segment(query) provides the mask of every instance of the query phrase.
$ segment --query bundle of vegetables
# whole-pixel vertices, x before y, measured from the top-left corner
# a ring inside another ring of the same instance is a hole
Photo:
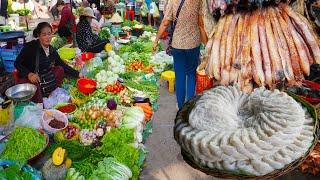
[[[145,115],[143,110],[142,112],[142,108],[135,107],[131,107],[126,109],[122,118],[122,123],[121,127],[123,127],[136,130],[135,131],[135,138],[138,143],[141,143],[143,139],[142,138],[143,129],[145,122]]]
[[[96,74],[95,78],[97,82],[97,88],[104,89],[109,85],[112,85],[116,83],[119,77],[118,74],[115,73],[111,71],[101,70],[100,72]]]
[[[125,71],[124,60],[118,55],[116,55],[114,51],[112,51],[108,53],[109,56],[107,60],[108,66],[107,70],[111,71],[116,74],[124,73]]]
[[[104,158],[103,161],[100,161],[96,170],[94,170],[89,180],[104,179],[115,179],[128,180],[132,177],[132,173],[130,169],[126,166],[118,162],[115,158],[109,157],[108,158]]]
[[[133,129],[121,128],[114,128],[108,133],[103,137],[101,141],[104,144],[98,149],[106,156],[110,156],[114,157],[117,161],[129,167],[132,172],[132,178],[133,180],[137,180],[138,178],[140,169],[139,164],[139,151],[132,145],[135,141],[134,135],[134,131]]]
[[[137,72],[131,71],[127,71],[124,73],[120,74],[120,77],[125,80],[131,80],[139,78],[145,75],[147,73],[143,72]]]
[[[213,169],[225,174],[242,175],[249,176],[253,179],[259,176],[267,175],[270,173],[281,172],[307,155],[314,142],[316,136],[314,132],[317,127],[316,117],[314,109],[304,103],[301,104],[287,94],[278,90],[270,91],[263,87],[257,88],[250,94],[244,92],[233,86],[219,86],[206,92],[187,106],[177,116],[174,132],[176,141],[180,144],[181,148],[191,156],[197,164],[208,169]]]
[[[143,64],[147,66],[148,64],[149,66],[149,62],[152,56],[152,53],[141,53],[133,52],[131,53],[125,53],[121,55],[124,60],[125,64],[127,65],[135,61],[139,61],[143,62]]]
[[[30,128],[20,127],[16,127],[10,135],[8,142],[6,144],[4,151],[0,154],[0,159],[12,160],[20,162],[25,162],[29,159],[41,152],[45,147],[47,143],[46,137],[37,130]]]
[[[87,61],[86,68],[87,72],[91,72],[95,70],[100,67],[104,67],[105,65],[100,57],[94,57],[96,58],[92,58],[88,63]]]
[[[126,68],[127,71],[142,71],[148,73],[152,73],[153,71],[153,66],[151,65],[145,66],[143,62],[139,61],[135,61],[133,62],[129,65]]]
[[[138,24],[139,24],[141,23],[136,20],[131,21],[129,20],[124,20],[123,24],[122,22],[122,27],[132,27]]]
[[[112,93],[117,94],[124,90],[125,88],[121,83],[117,82],[115,84],[111,85],[107,85],[105,89],[107,92],[111,92]]]
[[[57,35],[53,37],[51,41],[50,45],[57,50],[58,49],[62,47],[67,44],[67,39],[65,37],[61,37],[58,35]]]
[[[153,68],[154,72],[159,73],[163,72],[168,65],[172,65],[173,63],[173,57],[168,55],[167,55],[165,51],[162,51],[153,56],[152,57],[150,61],[150,65],[151,63],[153,66]]]
[[[73,103],[79,106],[85,103],[89,100],[90,97],[85,94],[81,93],[78,89],[79,88],[74,87],[69,90],[70,92],[71,99]]]
[[[269,7],[246,13],[239,13],[222,17],[217,26],[217,30],[214,35],[209,41],[206,48],[206,52],[208,52],[208,62],[206,68],[207,75],[214,78],[223,85],[238,83],[244,91],[249,92],[253,90],[253,82],[260,86],[267,86],[272,89],[279,84],[285,83],[290,86],[296,84],[300,84],[303,79],[303,75],[309,75],[310,71],[310,65],[314,63],[320,63],[320,50],[317,36],[308,22],[303,16],[296,13],[289,7],[285,4],[281,4],[280,7]]]
[[[103,90],[96,90],[92,95],[91,99],[89,101],[96,99],[101,99],[106,101],[107,103],[107,100],[112,99],[114,100],[116,104],[119,104],[120,102],[119,96],[117,96],[112,93],[107,92]]]
[[[91,150],[89,155],[87,156],[83,156],[81,160],[73,163],[72,166],[76,171],[77,173],[78,171],[80,176],[81,175],[85,177],[87,179],[91,176],[93,172],[96,168],[97,164],[105,158],[105,155],[100,151],[95,148],[96,149]],[[88,147],[90,147],[89,145]]]
[[[85,177],[83,176],[73,168],[70,168],[67,173],[67,175],[66,180],[85,180]]]
[[[142,92],[145,96],[150,98],[151,103],[155,103],[159,97],[159,94],[158,87],[157,83],[146,80],[132,80],[124,82],[125,86],[132,88],[138,91],[139,92],[137,93]]]
[[[140,42],[138,41],[127,45],[121,46],[118,50],[119,53],[121,54],[134,52],[139,53],[152,53],[153,51],[152,47],[153,45],[152,41],[144,42]]]
[[[99,36],[100,40],[108,40],[110,38],[111,32],[109,28],[107,27],[103,27],[99,33]]]
[[[135,103],[134,105],[138,107],[142,108],[143,111],[145,115],[145,119],[147,123],[148,122],[151,120],[153,113],[152,107],[151,107],[150,103]]]

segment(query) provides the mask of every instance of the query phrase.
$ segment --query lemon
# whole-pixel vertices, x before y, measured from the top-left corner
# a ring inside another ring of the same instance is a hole
[[[105,51],[107,52],[111,52],[113,48],[113,46],[109,43],[108,42],[105,46]]]
[[[67,158],[65,162],[66,167],[69,168],[70,168],[72,164],[72,160],[69,158]]]

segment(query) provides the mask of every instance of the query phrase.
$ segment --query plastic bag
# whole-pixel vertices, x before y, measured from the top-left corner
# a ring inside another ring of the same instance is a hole
[[[146,17],[149,11],[146,3],[144,2],[143,2],[140,9],[141,15],[142,17]]]
[[[160,13],[158,8],[155,2],[152,2],[153,6],[152,4],[153,10],[153,17],[155,18],[159,18],[160,17]]]
[[[71,98],[68,92],[64,89],[60,88],[56,88],[49,96],[48,98],[43,98],[43,102],[45,110],[46,109],[51,109],[55,107],[57,105],[62,103],[66,103],[70,101]]]
[[[15,123],[17,126],[28,127],[36,129],[41,129],[42,127],[41,122],[42,120],[43,110],[41,107],[37,106],[29,106],[29,105],[25,107],[22,113],[19,118],[15,121]]]

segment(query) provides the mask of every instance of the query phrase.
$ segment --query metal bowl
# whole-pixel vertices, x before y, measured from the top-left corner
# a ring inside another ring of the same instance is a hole
[[[9,89],[6,90],[5,95],[10,99],[17,102],[30,100],[34,95],[37,89],[38,88],[34,85],[29,83],[24,83],[26,84],[19,84],[9,88]]]

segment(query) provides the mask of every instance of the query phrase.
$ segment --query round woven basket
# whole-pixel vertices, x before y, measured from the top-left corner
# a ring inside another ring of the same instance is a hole
[[[213,176],[218,178],[229,179],[269,179],[278,177],[288,173],[298,167],[307,157],[317,143],[319,134],[319,126],[317,117],[317,113],[314,107],[299,97],[293,94],[287,93],[292,97],[298,102],[300,102],[302,106],[306,107],[311,115],[315,119],[314,134],[314,140],[312,145],[307,152],[303,156],[289,164],[281,169],[276,170],[267,174],[263,176],[257,176],[242,174],[226,171],[205,167],[197,163],[191,154],[190,154],[181,148],[181,153],[186,163],[187,163],[192,167],[205,173],[205,174]],[[177,143],[182,147],[178,140],[178,135],[176,129],[180,124],[184,123],[188,123],[189,118],[189,114],[193,108],[195,104],[202,94],[196,96],[184,105],[184,107],[178,112],[175,120],[174,133],[174,137]]]

